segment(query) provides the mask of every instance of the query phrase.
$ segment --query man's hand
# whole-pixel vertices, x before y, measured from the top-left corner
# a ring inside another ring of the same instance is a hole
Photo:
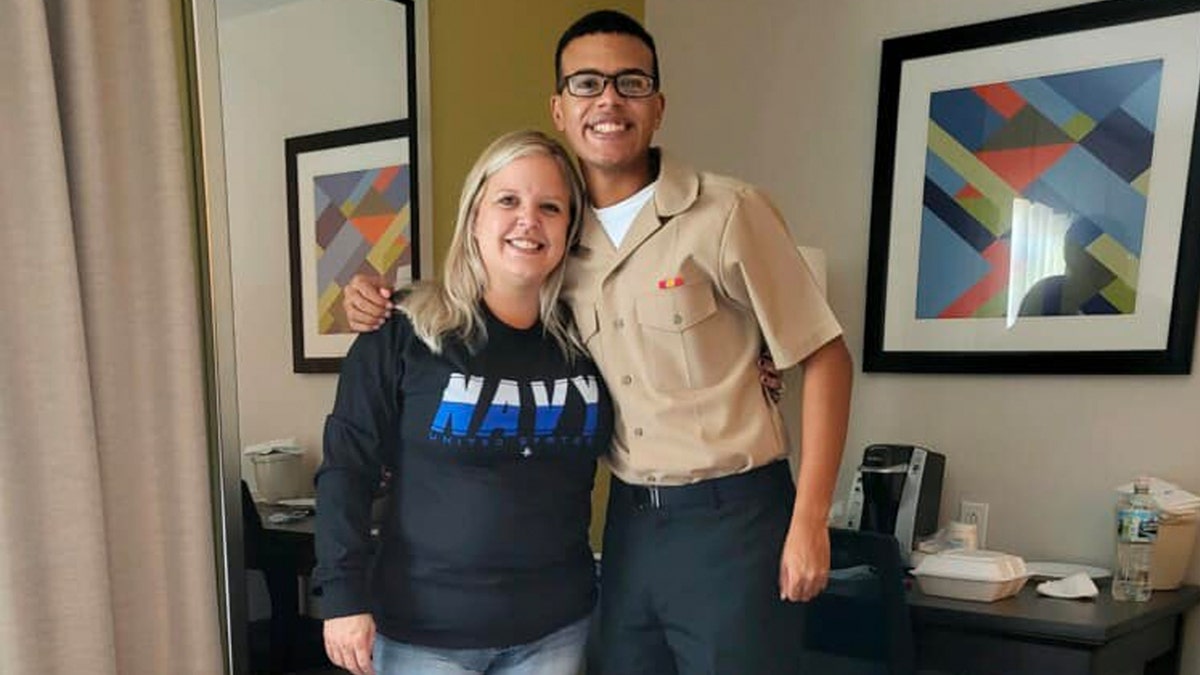
[[[375,637],[375,624],[371,614],[359,614],[324,620],[324,638],[326,653],[334,664],[356,675],[374,675],[375,671],[372,662],[372,653]]]
[[[819,519],[792,519],[780,559],[780,599],[807,602],[818,595],[827,585],[830,562],[830,544],[826,523]]]
[[[801,397],[801,461],[796,483],[796,498],[780,562],[780,597],[792,601],[808,601],[821,592],[827,584],[831,557],[827,521],[847,430],[853,369],[853,365],[843,339],[839,336],[808,356],[803,362],[805,367]]]
[[[394,307],[390,301],[393,289],[382,277],[356,274],[343,290],[343,307],[352,330],[359,332],[370,332],[378,329],[383,323]]]

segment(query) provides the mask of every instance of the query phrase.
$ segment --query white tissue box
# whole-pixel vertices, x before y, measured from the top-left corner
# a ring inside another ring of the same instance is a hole
[[[928,595],[975,601],[990,602],[1014,595],[1020,591],[1029,577],[1024,560],[1018,556],[995,551],[977,550],[954,550],[925,556],[911,573],[917,578],[921,591]]]

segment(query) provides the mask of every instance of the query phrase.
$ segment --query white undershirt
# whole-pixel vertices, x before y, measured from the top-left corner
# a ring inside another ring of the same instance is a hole
[[[608,207],[592,209],[614,246],[619,248],[639,211],[654,195],[657,181],[654,181],[636,193],[625,199]]]

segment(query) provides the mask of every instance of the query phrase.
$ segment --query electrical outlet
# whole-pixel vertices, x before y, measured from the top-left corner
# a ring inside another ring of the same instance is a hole
[[[959,520],[964,523],[975,524],[977,531],[978,546],[981,550],[986,548],[988,521],[988,509],[989,507],[987,503],[974,502],[963,500],[960,505],[960,513]]]

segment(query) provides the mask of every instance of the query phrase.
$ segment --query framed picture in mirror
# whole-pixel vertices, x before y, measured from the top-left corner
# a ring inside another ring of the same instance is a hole
[[[421,258],[419,213],[415,142],[408,119],[287,138],[285,144],[292,308],[293,370],[299,373],[335,373],[354,338],[342,306],[343,290],[356,273],[384,277],[397,287],[420,278],[425,266]]]
[[[867,372],[982,373],[1115,373],[1174,374],[1190,373],[1200,280],[1200,155],[1197,151],[1197,105],[1200,82],[1200,0],[1112,0],[883,41],[871,226],[863,363]]]

